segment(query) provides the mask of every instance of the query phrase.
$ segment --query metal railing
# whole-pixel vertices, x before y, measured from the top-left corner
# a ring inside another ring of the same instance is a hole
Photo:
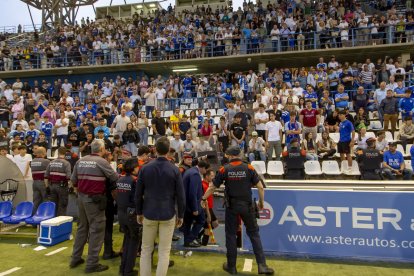
[[[281,34],[277,36],[254,36],[247,38],[221,40],[210,39],[196,43],[193,39],[177,38],[173,43],[149,45],[133,48],[102,49],[95,51],[88,49],[80,53],[78,46],[68,52],[63,51],[46,53],[44,49],[27,54],[22,58],[18,56],[9,58],[1,70],[7,70],[44,69],[53,67],[63,67],[136,63],[157,61],[228,56],[235,56],[241,54],[253,54],[277,52],[303,51],[308,50],[332,48],[342,48],[360,46],[366,46],[388,44],[386,45],[414,42],[414,26],[410,25],[410,29],[402,32],[396,32],[395,26],[388,26],[385,32],[372,33],[372,28],[360,28],[350,29],[348,35],[342,35],[339,29],[334,31],[326,32],[296,33]]]

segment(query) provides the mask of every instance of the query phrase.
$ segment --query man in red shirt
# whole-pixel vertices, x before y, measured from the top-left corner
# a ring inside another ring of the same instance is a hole
[[[317,109],[312,108],[312,102],[308,99],[305,103],[306,108],[301,111],[300,114],[299,119],[302,126],[303,132],[302,130],[302,135],[304,138],[307,133],[312,132],[313,136],[312,135],[313,139],[316,139],[317,135],[317,126],[319,125],[320,119],[320,115]]]
[[[212,229],[216,228],[218,225],[218,220],[215,215],[213,211],[213,195],[212,195],[207,198],[207,202],[206,215],[207,217],[206,222],[204,226],[204,234],[202,238],[201,243],[205,247],[208,243],[210,236],[209,228],[209,224],[211,224]],[[209,169],[208,169],[205,174],[202,183],[204,193],[205,193],[210,185],[213,185],[212,182],[215,176],[215,172],[213,170]]]

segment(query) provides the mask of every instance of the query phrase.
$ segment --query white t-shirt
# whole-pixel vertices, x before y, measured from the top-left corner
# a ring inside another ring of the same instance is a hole
[[[296,87],[292,88],[292,89],[294,93],[297,97],[303,97],[303,95],[304,89],[301,87]]]
[[[25,176],[26,168],[28,165],[29,167],[29,168],[27,176],[25,179],[30,179],[31,177],[31,171],[30,166],[28,162],[32,161],[32,157],[30,154],[26,154],[23,158],[20,154],[13,156],[13,160],[14,162],[20,170],[23,176]]]
[[[282,130],[282,126],[280,122],[275,120],[274,122],[270,121],[265,124],[265,130],[269,131],[268,132],[268,141],[280,141],[281,137],[280,136],[280,132],[278,131]]]
[[[160,99],[164,99],[166,94],[166,90],[164,88],[158,89],[160,88],[156,88],[155,91],[156,96],[158,100]]]
[[[68,83],[63,83],[62,85],[62,89],[66,92],[68,93],[71,92],[72,88],[72,84]]]
[[[55,125],[57,128],[57,135],[68,135],[68,131],[69,119],[67,118],[63,118],[65,119],[59,119],[57,120]],[[62,123],[66,123],[65,127],[64,125],[63,127]]]
[[[258,112],[256,113],[255,113],[254,117],[255,121],[256,119],[263,120],[269,120],[269,116],[268,113],[264,112],[262,113]],[[266,130],[266,124],[264,123],[258,123],[260,124],[256,124],[256,130]]]
[[[88,91],[92,91],[94,86],[92,83],[87,83],[84,85],[84,89],[86,89]]]

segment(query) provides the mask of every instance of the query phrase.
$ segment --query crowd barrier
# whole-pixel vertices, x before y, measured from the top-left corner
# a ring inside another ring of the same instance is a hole
[[[276,254],[331,258],[400,261],[414,262],[414,212],[411,206],[414,190],[408,191],[362,190],[352,191],[349,187],[345,190],[332,190],[328,188],[317,190],[302,187],[301,189],[289,189],[267,188],[265,194],[265,205],[258,221],[263,246],[265,251]],[[243,248],[251,251],[253,246],[244,231],[243,236]],[[258,198],[256,189],[254,196]]]

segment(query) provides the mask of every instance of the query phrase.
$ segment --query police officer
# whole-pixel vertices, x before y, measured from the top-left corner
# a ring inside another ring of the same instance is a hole
[[[282,153],[283,160],[285,164],[285,172],[284,179],[305,179],[304,165],[306,158],[306,151],[300,149],[299,142],[297,138],[293,138],[290,142],[290,149]]]
[[[50,162],[48,159],[45,159],[46,155],[46,148],[40,147],[35,150],[34,155],[35,153],[35,158],[31,161],[30,165],[32,173],[33,183],[33,196],[34,210],[37,210],[38,206],[47,199],[46,196],[46,188],[44,178],[45,180],[45,172]]]
[[[223,263],[223,269],[230,274],[237,274],[236,266],[237,252],[236,234],[238,227],[238,217],[240,216],[245,225],[247,233],[251,241],[258,266],[258,274],[274,274],[274,270],[266,265],[266,262],[259,233],[259,228],[256,219],[256,213],[255,202],[253,202],[251,188],[255,186],[258,190],[259,198],[258,207],[261,211],[264,206],[264,189],[254,168],[250,165],[242,162],[239,156],[241,152],[239,146],[232,146],[227,149],[226,154],[231,162],[220,168],[213,182],[215,186],[210,186],[202,198],[201,206],[205,207],[205,202],[210,195],[224,182],[225,187],[226,201],[225,230],[226,235],[227,263]]]
[[[182,176],[184,175],[185,171],[191,168],[192,167],[193,159],[192,155],[188,154],[184,154],[181,163],[179,165],[179,170]]]
[[[71,166],[69,162],[65,160],[65,155],[68,150],[64,147],[58,148],[58,158],[50,162],[47,168],[45,173],[46,191],[50,196],[50,200],[56,204],[57,208],[57,216],[62,216],[66,215],[68,200],[69,193],[68,188],[71,175]]]
[[[65,160],[67,160],[71,165],[71,166],[72,171],[76,163],[79,159],[78,154],[74,152],[73,152],[72,148],[72,144],[68,143],[66,146],[67,152],[65,154]]]
[[[383,157],[379,150],[376,149],[376,139],[372,137],[366,140],[367,145],[367,149],[362,150],[362,149],[358,150],[356,154],[356,159],[359,165],[360,172],[361,174],[361,178],[365,180],[382,180],[381,168],[381,164],[383,160]]]
[[[123,251],[121,263],[119,271],[120,275],[125,276],[134,275],[138,275],[138,272],[133,269],[135,265],[138,249],[141,243],[140,234],[142,226],[137,223],[134,197],[136,188],[136,177],[139,169],[137,159],[131,158],[126,161],[123,167],[125,175],[117,181],[117,197],[116,199],[118,207],[118,215],[119,223],[124,233]]]
[[[99,272],[107,270],[109,266],[99,264],[99,253],[101,250],[104,239],[105,230],[106,186],[106,182],[113,184],[117,181],[118,176],[107,161],[101,157],[106,153],[104,142],[101,140],[94,140],[91,144],[91,154],[80,159],[75,166],[71,178],[72,183],[78,192],[78,204],[79,220],[77,232],[73,248],[72,259],[70,264],[70,268],[74,268],[85,262],[81,257],[85,245],[87,241],[89,242],[88,257],[85,272],[88,273]]]

